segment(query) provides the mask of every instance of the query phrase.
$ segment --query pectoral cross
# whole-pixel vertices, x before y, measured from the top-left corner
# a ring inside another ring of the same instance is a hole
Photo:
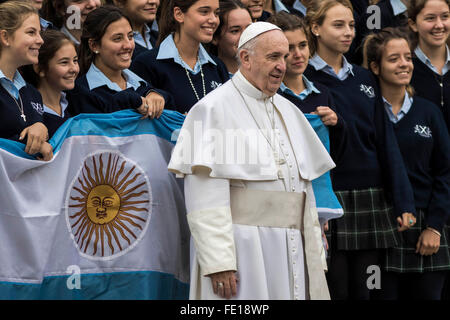
[[[21,116],[24,122],[26,122],[26,118],[25,114],[22,113],[20,116]]]

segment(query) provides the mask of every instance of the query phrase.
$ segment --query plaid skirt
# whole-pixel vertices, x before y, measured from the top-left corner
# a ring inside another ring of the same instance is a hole
[[[331,255],[333,250],[369,250],[373,249],[395,247],[399,241],[396,218],[393,212],[393,207],[387,203],[384,192],[382,188],[370,188],[362,190],[336,191],[336,195],[344,211],[344,215],[340,218],[329,221],[329,230],[326,234],[330,249],[329,254]]]
[[[430,256],[423,256],[418,253],[415,253],[417,242],[422,231],[426,229],[425,216],[425,211],[421,209],[417,209],[416,224],[408,230],[404,231],[400,233],[400,241],[399,245],[393,248],[386,249],[385,260],[383,264],[385,270],[388,271],[403,273],[404,272],[425,272],[450,270],[450,256],[448,238],[449,240],[449,227],[445,225],[441,233],[441,240],[439,250],[437,253]]]

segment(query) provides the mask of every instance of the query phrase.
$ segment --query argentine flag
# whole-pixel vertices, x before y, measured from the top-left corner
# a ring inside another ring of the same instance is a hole
[[[181,127],[184,116],[172,111],[165,111],[159,119],[149,120],[130,110],[108,114],[83,114],[69,120],[60,128],[50,142],[54,148],[54,158],[49,162],[37,161],[23,151],[25,145],[0,138],[0,299],[187,299],[189,290],[189,234],[186,216],[182,184],[167,168],[173,146],[172,137],[173,131]]]

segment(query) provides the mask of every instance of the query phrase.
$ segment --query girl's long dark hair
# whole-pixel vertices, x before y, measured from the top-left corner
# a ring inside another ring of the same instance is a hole
[[[174,8],[179,7],[182,12],[186,13],[191,6],[195,4],[198,0],[161,0],[161,15],[159,19],[159,35],[157,43],[158,47],[162,41],[173,32],[179,32],[179,26],[178,22],[174,19]]]
[[[124,18],[129,22],[131,27],[131,22],[128,17],[126,17],[120,9],[114,6],[107,5],[98,8],[88,14],[84,23],[83,26],[79,51],[79,55],[80,75],[84,74],[89,70],[90,66],[94,60],[95,55],[90,48],[89,43],[89,39],[99,44],[107,29],[110,24]]]

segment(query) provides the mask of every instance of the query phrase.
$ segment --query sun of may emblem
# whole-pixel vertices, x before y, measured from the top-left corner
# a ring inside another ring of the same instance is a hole
[[[119,154],[107,152],[101,152],[90,156],[85,160],[69,191],[66,220],[73,239],[80,253],[88,258],[109,259],[123,254],[135,246],[145,233],[150,219],[151,190],[149,181],[138,166]]]

